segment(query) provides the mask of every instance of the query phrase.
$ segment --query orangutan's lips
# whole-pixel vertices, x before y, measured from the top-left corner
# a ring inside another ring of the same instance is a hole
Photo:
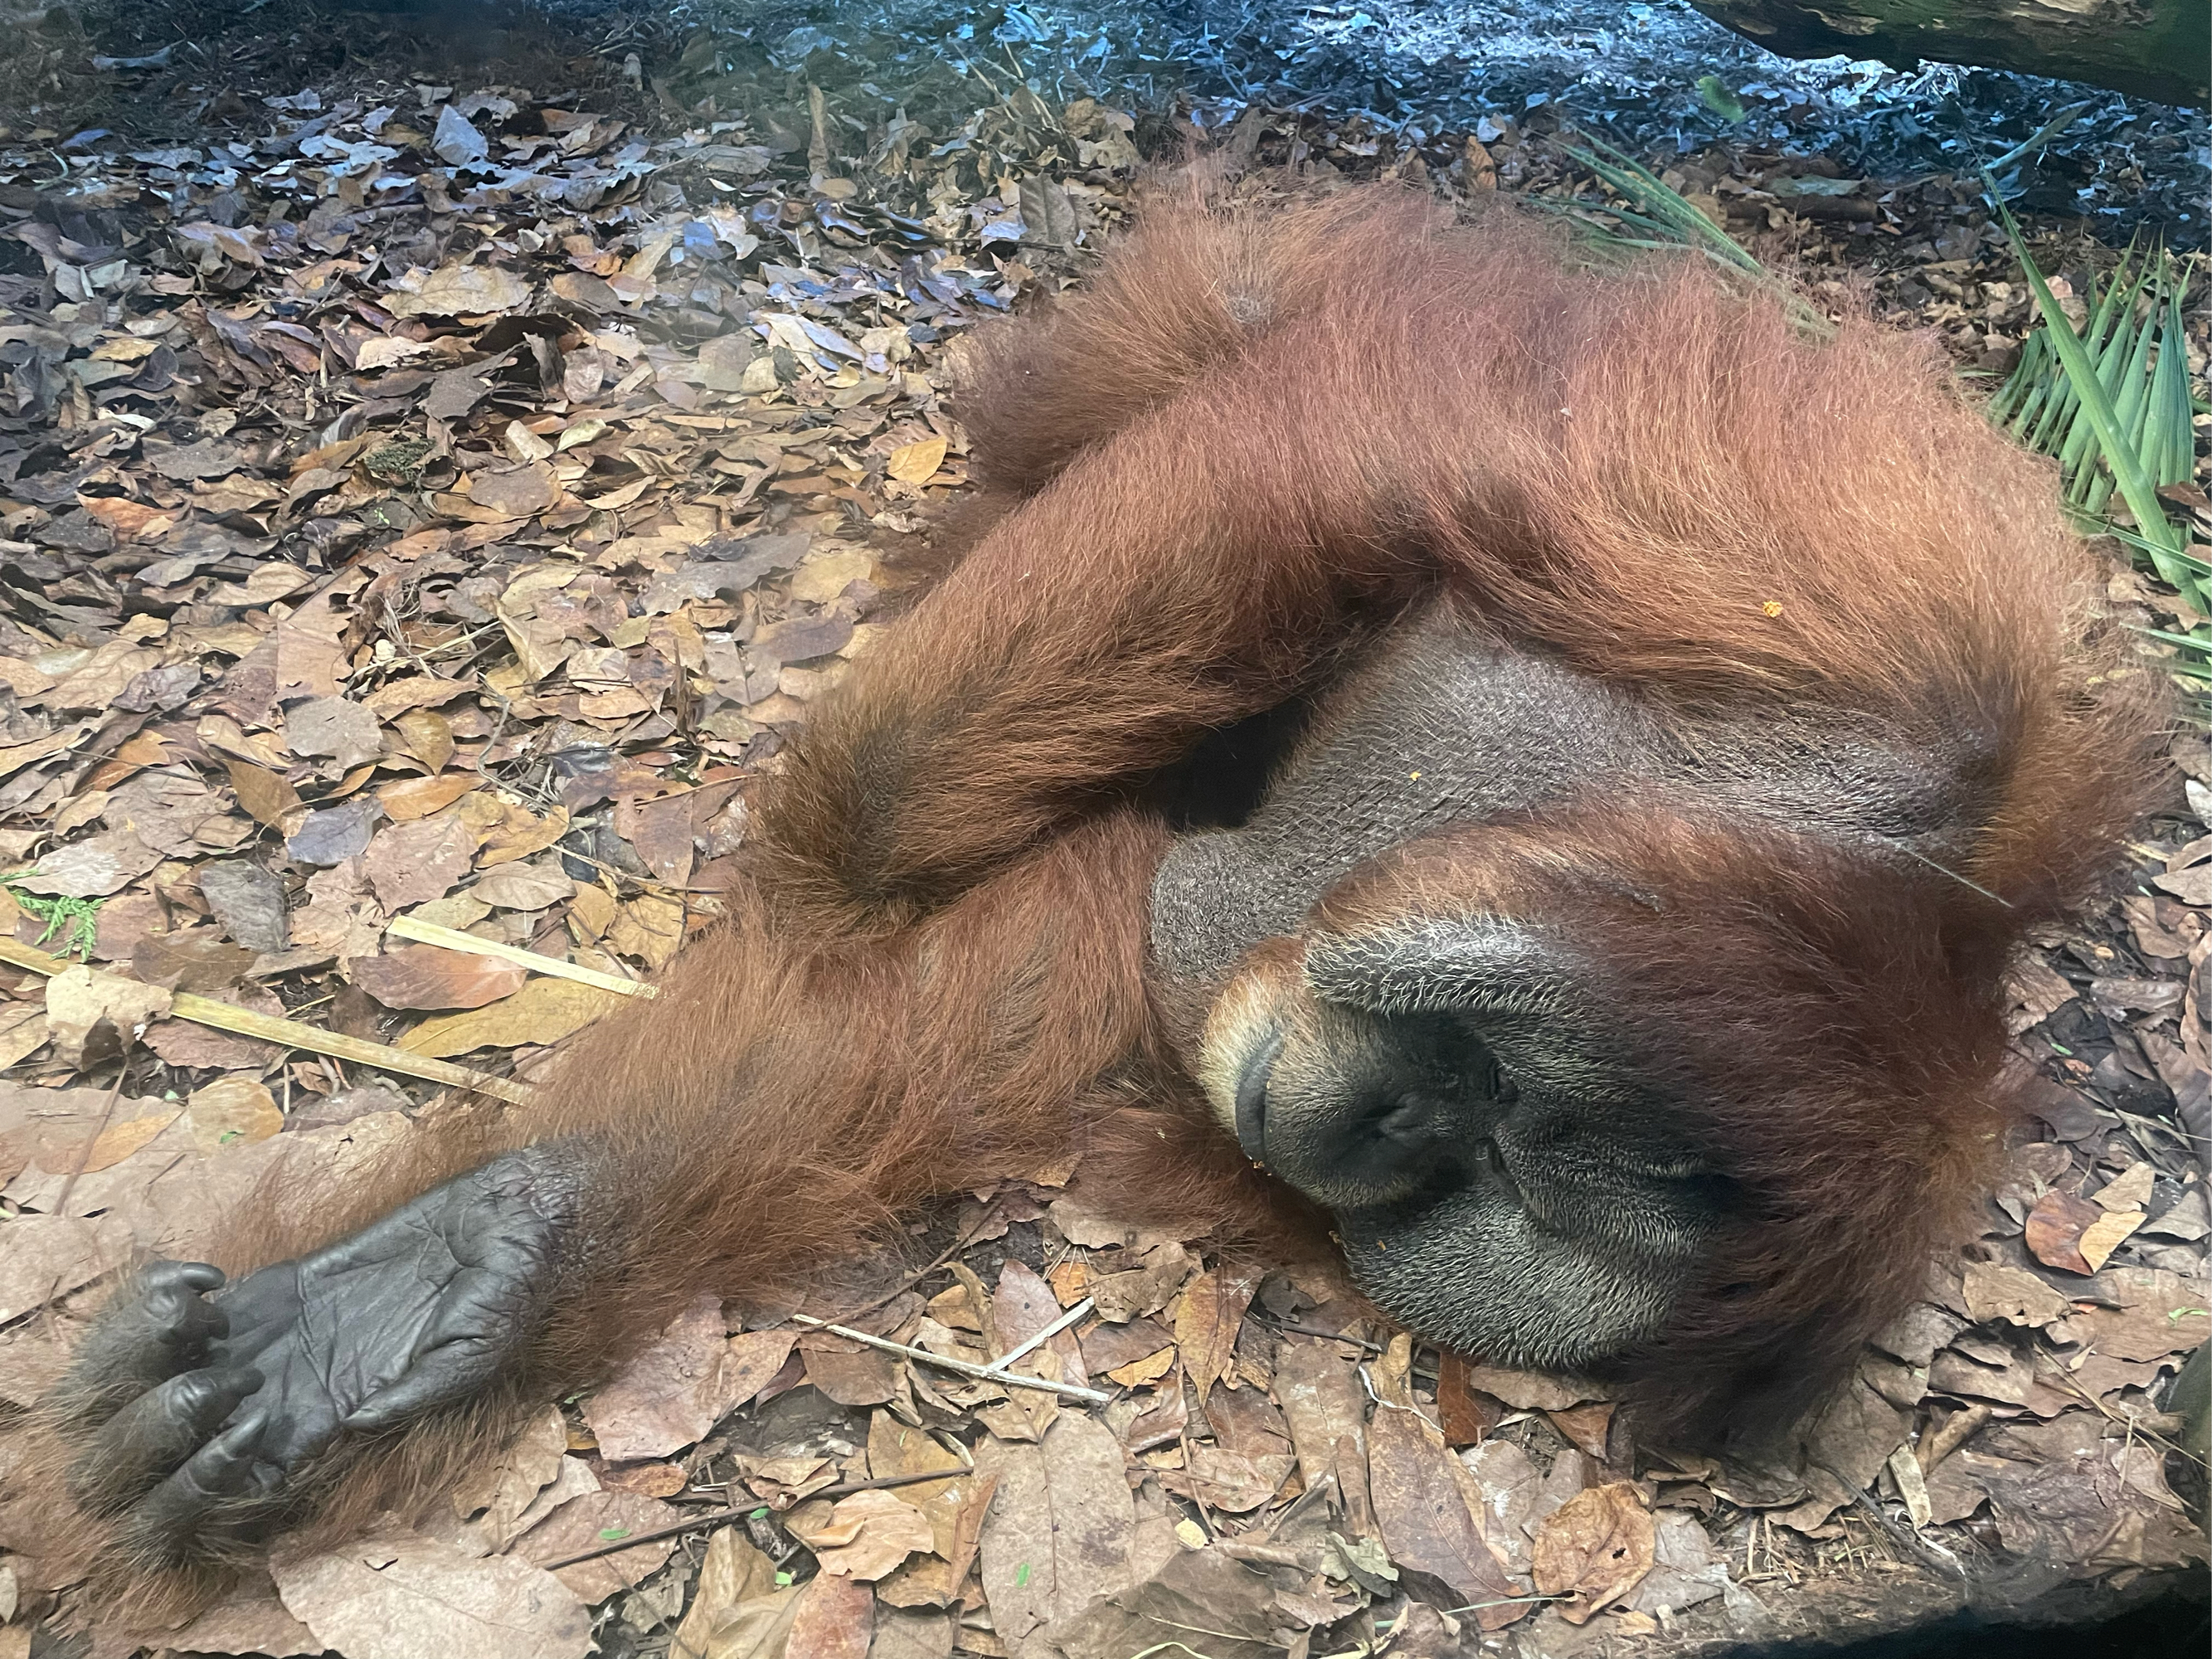
[[[1254,1048],[1242,1068],[1236,1090],[1234,1118],[1237,1137],[1246,1155],[1256,1163],[1265,1164],[1264,1122],[1267,1088],[1273,1066],[1284,1045],[1284,1036],[1279,1030]]]

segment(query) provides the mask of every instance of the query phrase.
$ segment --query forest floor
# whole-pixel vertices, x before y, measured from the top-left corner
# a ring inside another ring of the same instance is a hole
[[[1256,164],[1425,180],[1442,195],[1602,199],[1547,102],[1428,131],[1320,109],[1061,96],[928,54],[854,68],[601,11],[570,29],[443,26],[271,0],[246,22],[176,3],[31,22],[0,57],[0,1492],[20,1416],[56,1375],[117,1263],[136,1249],[189,1258],[228,1202],[285,1169],[343,1169],[438,1122],[456,1066],[515,1093],[710,919],[753,786],[927,568],[931,526],[967,483],[951,368],[965,331],[1075,282],[1128,210],[1140,149],[1171,156],[1199,129]],[[2208,1329],[2206,1142],[2212,1131],[2212,749],[2179,736],[2171,802],[2140,828],[2126,893],[2039,939],[2012,979],[2010,1024],[2033,1104],[1972,1249],[1946,1263],[1782,1464],[1740,1468],[1636,1445],[1601,1387],[1482,1366],[1374,1324],[1327,1284],[1236,1274],[1200,1239],[1139,1235],[1085,1206],[1079,1164],[975,1194],[810,1299],[805,1311],[898,1346],[869,1346],[769,1309],[701,1303],[611,1383],[556,1411],[441,1512],[331,1556],[286,1549],[187,1631],[108,1629],[75,1592],[81,1570],[0,1512],[0,1659],[52,1651],[43,1632],[91,1620],[89,1650],[390,1656],[681,1653],[711,1659],[1344,1656],[1683,1654],[1908,1627],[1968,1606],[2041,1617],[2130,1606],[2205,1558],[2161,1389]],[[1735,125],[1705,145],[1645,157],[1808,295],[1938,331],[1972,385],[2009,368],[2029,299],[1971,179],[1939,164],[1881,174]],[[2038,260],[2075,293],[2115,258],[2096,217],[2029,216]],[[2111,599],[2131,620],[2171,622],[2173,597],[2118,570]],[[1019,1352],[1000,1379],[945,1368]]]

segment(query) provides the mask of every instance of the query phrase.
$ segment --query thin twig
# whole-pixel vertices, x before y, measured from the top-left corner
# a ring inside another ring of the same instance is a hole
[[[1924,1565],[1964,1582],[1970,1577],[1964,1565],[1950,1552],[1913,1529],[1903,1527],[1891,1519],[1865,1490],[1854,1486],[1850,1480],[1826,1465],[1819,1465],[1849,1491],[1850,1502],[1867,1516],[1883,1535]]]
[[[1040,1390],[1097,1403],[1103,1403],[1113,1398],[1109,1394],[1085,1387],[1017,1374],[994,1372],[989,1367],[939,1355],[850,1328],[799,1314],[789,1316],[795,1322],[887,1352],[897,1353],[926,1364],[965,1375],[974,1379]]]
[[[1039,1347],[1054,1336],[1070,1328],[1093,1310],[1093,1300],[1086,1296],[1050,1324],[1007,1352],[989,1363],[985,1369],[988,1376],[998,1376],[1005,1368]]]
[[[1382,1346],[1343,1332],[1334,1332],[1285,1321],[1276,1322],[1263,1319],[1261,1322],[1272,1324],[1272,1328],[1279,1333],[1310,1336],[1347,1344],[1379,1356],[1386,1351]]]
[[[88,1139],[63,1187],[51,1212],[57,1217],[66,1217],[69,1200],[80,1177],[85,1173],[97,1142],[108,1127],[127,1078],[128,1063],[132,1044],[132,1033],[125,1031],[123,1037],[123,1050],[117,1079],[104,1103],[100,1120],[91,1137]]]
[[[548,1571],[606,1556],[641,1545],[709,1528],[746,1516],[767,1506],[764,1500],[757,1499],[611,1541],[539,1565]],[[836,1484],[805,1495],[810,1498],[830,1498],[862,1492],[960,1479],[975,1472],[972,1463],[963,1468],[906,1474]]]
[[[526,1085],[422,1054],[267,1015],[210,997],[174,992],[168,1012],[173,1017],[285,1048],[348,1060],[373,1068],[440,1083],[518,1103],[528,1103],[535,1092]],[[54,976],[75,964],[0,935],[0,961],[45,975]]]
[[[624,995],[657,997],[659,989],[650,983],[628,979],[500,942],[402,915],[392,918],[386,930],[391,935],[434,947],[509,962],[540,974],[562,978]]]

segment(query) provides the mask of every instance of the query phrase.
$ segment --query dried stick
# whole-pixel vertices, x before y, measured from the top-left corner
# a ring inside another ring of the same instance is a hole
[[[625,1549],[739,1519],[768,1506],[765,1500],[757,1498],[751,1502],[702,1514],[680,1522],[605,1543],[541,1565],[548,1571],[621,1552]],[[865,1491],[879,1490],[934,1481],[952,1481],[976,1473],[971,1463],[968,1468],[906,1474],[836,1484],[807,1494],[808,1498],[832,1498]]]
[[[658,988],[647,982],[625,978],[502,943],[401,915],[392,920],[387,931],[390,935],[433,946],[507,961],[546,975],[563,978],[622,994],[651,998],[658,995]]]
[[[1070,1328],[1092,1310],[1095,1303],[1087,1296],[1067,1310],[1060,1317],[1007,1352],[989,1362],[984,1374],[995,1377],[1001,1376],[1006,1367],[1037,1348],[1055,1335]]]
[[[975,1379],[1049,1392],[1066,1397],[1102,1403],[1112,1398],[1108,1393],[1077,1385],[994,1370],[990,1365],[981,1365],[929,1352],[924,1350],[800,1314],[789,1316],[796,1322],[831,1333],[886,1352],[898,1353],[921,1363],[960,1373]]]
[[[527,1103],[535,1093],[528,1085],[463,1066],[289,1020],[267,1016],[215,999],[181,992],[173,994],[169,1012],[177,1018],[275,1044],[481,1093],[516,1103]],[[0,938],[0,960],[44,975],[58,975],[74,964],[9,939]]]

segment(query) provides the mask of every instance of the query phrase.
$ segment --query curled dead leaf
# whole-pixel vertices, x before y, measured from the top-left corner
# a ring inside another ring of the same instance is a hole
[[[1532,1554],[1533,1577],[1540,1595],[1570,1597],[1558,1609],[1571,1624],[1581,1625],[1634,1588],[1653,1565],[1656,1537],[1655,1522],[1634,1483],[1621,1481],[1589,1488],[1570,1498],[1537,1527]]]

